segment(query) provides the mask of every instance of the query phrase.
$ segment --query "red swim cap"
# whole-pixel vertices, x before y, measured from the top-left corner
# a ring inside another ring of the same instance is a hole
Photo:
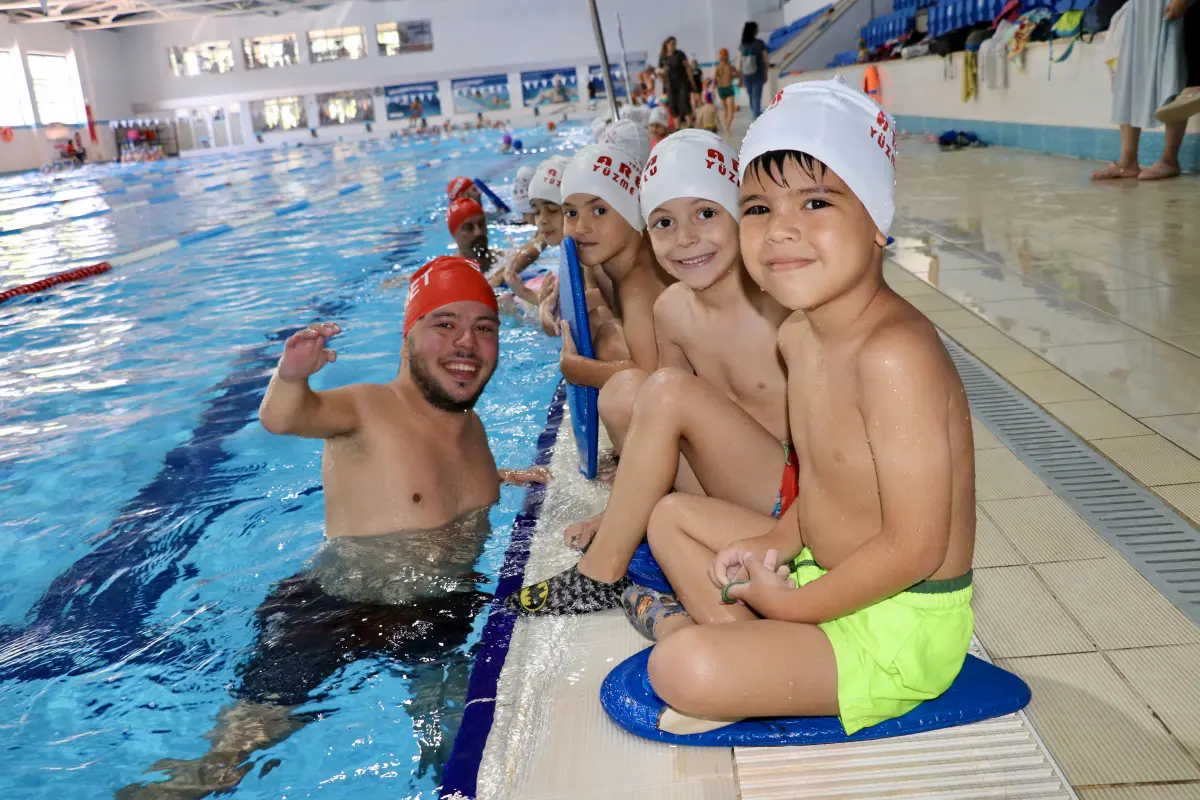
[[[420,319],[441,307],[458,301],[476,301],[486,305],[498,314],[498,305],[492,288],[476,262],[457,256],[442,256],[434,259],[418,270],[411,278],[405,306],[403,332],[405,336]]]
[[[460,197],[452,202],[449,208],[447,220],[450,233],[453,237],[464,222],[472,217],[484,215],[484,210],[478,203],[467,197]]]
[[[473,181],[465,176],[459,176],[452,179],[447,186],[447,194],[450,201],[452,202],[462,196],[465,191],[474,186]]]

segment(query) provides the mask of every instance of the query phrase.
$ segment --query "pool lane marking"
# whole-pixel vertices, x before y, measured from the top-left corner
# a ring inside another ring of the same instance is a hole
[[[503,598],[521,588],[535,530],[547,489],[539,483],[527,487],[523,509],[514,521],[510,542],[500,574],[494,601],[475,653],[463,715],[451,753],[443,767],[443,781],[439,797],[476,798],[480,762],[495,719],[495,700],[498,683],[509,650],[517,616],[504,608]],[[546,425],[538,439],[536,465],[549,465],[562,419],[566,394],[565,381],[560,380],[548,409]]]

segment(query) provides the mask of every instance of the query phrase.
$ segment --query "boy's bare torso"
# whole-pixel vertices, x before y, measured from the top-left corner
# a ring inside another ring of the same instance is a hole
[[[779,326],[787,312],[772,302],[764,309],[747,310],[743,313],[717,313],[703,305],[692,291],[680,282],[666,289],[655,310],[655,322],[660,340],[679,349],[694,373],[738,405],[781,442],[789,442],[787,408],[787,378],[777,346]],[[661,353],[660,366],[670,366],[671,353]]]
[[[425,415],[411,409],[390,387],[380,384],[358,384],[338,391],[352,392],[361,424],[355,433],[326,440],[322,463],[325,498],[327,537],[380,535],[399,531],[432,529],[499,500],[497,472],[482,423],[474,412],[459,434],[448,436],[445,429],[431,424]]]
[[[870,312],[876,319],[864,321],[860,335],[830,345],[820,341],[803,315],[796,312],[780,329],[779,343],[789,374],[788,397],[792,436],[799,461],[800,486],[797,504],[801,537],[821,566],[831,570],[864,542],[881,533],[882,517],[879,478],[863,415],[865,403],[886,401],[886,397],[864,397],[859,379],[864,347],[873,339],[901,326],[925,348],[936,349],[941,357],[922,360],[939,365],[932,369],[913,370],[908,379],[934,382],[947,405],[947,430],[951,458],[950,539],[946,557],[931,579],[955,578],[971,568],[975,527],[973,438],[967,400],[956,372],[932,325],[906,302],[884,289],[890,297]],[[926,443],[933,447],[944,445],[945,439]],[[911,498],[911,502],[923,502],[925,498]]]

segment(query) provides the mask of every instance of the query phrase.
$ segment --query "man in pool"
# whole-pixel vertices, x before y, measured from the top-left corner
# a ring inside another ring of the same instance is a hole
[[[458,248],[458,256],[477,262],[485,272],[497,263],[497,254],[489,248],[487,220],[484,210],[478,202],[464,195],[452,201],[447,214],[448,229]],[[498,286],[504,279],[504,270],[497,270],[489,278],[489,282],[493,287]]]
[[[250,656],[237,670],[236,704],[221,711],[209,753],[193,761],[162,760],[152,768],[172,774],[169,781],[126,787],[118,797],[199,797],[234,787],[254,765],[247,760],[256,751],[279,742],[315,718],[294,708],[324,695],[318,691],[343,668],[365,657],[383,657],[403,667],[412,680],[410,712],[419,726],[423,752],[420,769],[440,769],[455,721],[446,718],[444,693],[464,690],[469,655],[461,650],[486,599],[475,587],[474,567],[489,533],[487,509],[499,499],[500,482],[544,482],[550,476],[544,468],[517,471],[497,470],[482,423],[473,408],[498,364],[500,323],[494,293],[473,261],[447,256],[433,260],[413,275],[405,307],[403,356],[397,377],[384,384],[359,384],[313,392],[308,379],[337,357],[325,344],[341,329],[334,323],[313,324],[290,337],[260,408],[260,421],[269,432],[325,440],[322,464],[327,540],[311,567],[277,584],[255,614],[260,636]]]

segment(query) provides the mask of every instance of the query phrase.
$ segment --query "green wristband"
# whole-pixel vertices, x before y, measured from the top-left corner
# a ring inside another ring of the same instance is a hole
[[[740,580],[731,582],[724,586],[721,592],[721,604],[733,604],[739,601],[735,599],[730,599],[728,593],[731,588],[735,586],[748,584],[751,582],[747,580]]]

